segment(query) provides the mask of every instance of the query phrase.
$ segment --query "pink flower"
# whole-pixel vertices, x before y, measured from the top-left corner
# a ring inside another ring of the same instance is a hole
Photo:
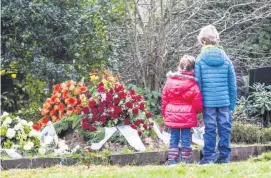
[[[138,131],[138,135],[141,136],[142,135],[142,131],[140,130],[136,130]]]
[[[139,109],[137,108],[133,108],[132,111],[134,115],[138,115],[139,111]]]
[[[120,99],[125,99],[126,97],[126,93],[124,91],[120,91],[119,90],[118,95]]]
[[[105,124],[106,122],[106,117],[105,116],[101,116],[99,120],[101,123]]]
[[[104,111],[104,107],[102,106],[101,105],[98,109],[99,114],[100,113],[103,113]]]
[[[129,125],[130,124],[130,120],[128,119],[127,119],[122,120],[124,121],[124,125]]]
[[[92,108],[91,110],[92,114],[97,114],[98,109],[96,108]]]
[[[118,113],[113,113],[112,116],[113,119],[118,119],[119,115],[118,117]]]
[[[106,100],[111,101],[113,100],[113,95],[110,93],[106,93]]]
[[[93,125],[92,124],[89,128],[89,131],[92,132],[96,131],[98,129]]]
[[[81,99],[77,99],[77,104],[81,104]]]
[[[114,106],[114,109],[115,113],[119,114],[120,112],[121,114],[122,110],[121,106]]]
[[[89,129],[88,128],[88,124],[89,126],[88,122],[82,122],[82,128],[85,130]]]
[[[82,110],[84,114],[88,114],[90,111],[89,106],[88,108],[87,106],[82,109]]]
[[[131,124],[130,127],[136,130],[138,128],[133,124]]]
[[[95,100],[91,100],[90,102],[89,100],[89,107],[92,108],[96,106],[96,101]]]
[[[120,100],[120,98],[114,98],[113,101],[115,104],[119,104]]]
[[[132,109],[133,107],[133,103],[132,102],[128,102],[125,104],[127,108]]]
[[[152,116],[152,114],[153,113],[150,112],[146,113],[146,117],[149,118],[153,117]]]
[[[129,91],[130,95],[135,95],[135,91],[132,89]]]
[[[97,91],[100,93],[104,93],[105,91],[105,90],[104,86],[99,86],[101,87],[98,87]]]
[[[139,109],[143,111],[145,108],[145,106],[143,102],[139,104]]]

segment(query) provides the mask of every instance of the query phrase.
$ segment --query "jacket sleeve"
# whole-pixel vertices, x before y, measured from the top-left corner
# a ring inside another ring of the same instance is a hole
[[[201,76],[201,71],[200,60],[200,56],[197,60],[197,62],[195,64],[195,77],[197,78],[200,89],[202,85],[201,81],[202,83]]]
[[[162,92],[162,104],[161,108],[162,116],[165,117],[165,110],[168,103],[169,103],[168,93],[167,89],[168,90],[167,88],[168,82],[166,82]]]
[[[196,112],[197,114],[202,112],[203,109],[202,96],[199,86],[197,84],[192,88],[194,88],[193,93],[194,91],[194,97],[192,101],[192,106]]]
[[[233,110],[234,110],[234,109],[236,105],[237,90],[236,83],[236,78],[235,74],[234,67],[231,61],[230,62],[228,74],[228,84],[229,88],[230,102],[230,109]]]

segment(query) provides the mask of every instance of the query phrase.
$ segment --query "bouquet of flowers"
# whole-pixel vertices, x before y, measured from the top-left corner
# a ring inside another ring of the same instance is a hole
[[[38,150],[40,146],[40,136],[41,136],[40,132],[32,128],[33,124],[33,122],[28,122],[18,117],[16,117],[8,113],[4,112],[2,116],[1,117],[1,128],[0,126],[1,134],[1,147],[5,149],[16,149],[22,151],[27,151]]]
[[[147,132],[153,127],[153,123],[148,120],[152,117],[152,113],[147,111],[144,101],[142,96],[138,94],[133,90],[128,91],[124,85],[120,81],[118,76],[114,76],[108,71],[103,71],[99,73],[94,72],[90,73],[91,84],[90,93],[87,97],[87,105],[82,108],[82,120],[81,125],[84,130],[92,132],[97,130],[97,127],[110,127],[122,125],[130,125],[132,128],[137,130],[139,135],[142,135],[143,132]]]

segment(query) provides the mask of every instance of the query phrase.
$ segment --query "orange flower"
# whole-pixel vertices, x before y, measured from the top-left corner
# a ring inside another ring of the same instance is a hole
[[[65,99],[68,97],[69,93],[69,91],[68,90],[64,90],[62,97]]]
[[[54,110],[57,110],[55,111],[59,110],[59,105],[55,105],[54,108]]]
[[[59,119],[61,119],[63,114],[63,111],[59,111]]]
[[[85,102],[86,101],[86,97],[85,94],[81,94],[79,97],[81,101],[81,102]]]
[[[50,101],[50,104],[52,104],[56,103],[56,101],[58,97],[56,95],[52,96],[52,97]]]
[[[67,83],[67,88],[71,89],[69,88],[74,85],[76,82],[72,81],[74,80],[69,80]]]
[[[73,107],[68,107],[67,111],[67,115],[71,115],[73,113],[74,109]]]
[[[38,131],[41,129],[42,125],[39,123],[38,123],[34,125],[33,124],[32,128]]]
[[[68,98],[64,101],[69,105],[74,106],[77,102],[76,98],[72,97],[70,98]]]
[[[65,107],[63,103],[60,103],[58,107],[59,111],[64,111],[64,107]]]
[[[78,95],[80,92],[79,88],[75,88],[74,93],[74,95]]]
[[[82,87],[79,88],[80,94],[85,93],[87,91],[87,87],[82,86]]]
[[[42,116],[46,115],[46,114],[50,111],[46,109],[42,109],[41,112]]]
[[[54,90],[53,93],[60,92],[61,90],[61,86],[58,84],[54,86]]]
[[[51,117],[55,114],[56,110],[52,109],[50,112],[50,115]]]
[[[82,107],[78,106],[76,107],[74,112],[77,114],[80,114],[81,110],[81,108]]]
[[[52,118],[52,122],[56,122],[58,120],[57,116],[53,115]]]
[[[45,102],[43,105],[43,109],[50,110],[51,108],[51,104],[49,102]]]

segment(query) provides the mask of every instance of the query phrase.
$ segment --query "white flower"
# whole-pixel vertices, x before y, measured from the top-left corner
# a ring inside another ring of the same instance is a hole
[[[19,130],[23,131],[24,128],[22,124],[20,123],[19,123],[15,125],[14,130],[18,131]]]
[[[7,138],[11,139],[15,136],[16,132],[14,129],[8,128],[6,135]]]
[[[31,120],[30,123],[29,121],[27,125],[30,127],[34,126],[33,125],[33,122]]]
[[[47,150],[43,147],[42,147],[40,148],[39,148],[38,152],[40,153],[38,154],[45,155],[46,151]]]
[[[36,137],[40,138],[41,137],[41,133],[39,131],[32,129],[29,134],[29,137]]]
[[[19,122],[23,125],[27,125],[27,121],[23,119]]]
[[[32,149],[34,147],[34,143],[29,141],[30,142],[28,142],[24,145],[23,149],[27,151]]]
[[[3,123],[2,125],[4,126],[8,126],[11,122],[12,124],[12,121],[10,117],[7,117]]]
[[[107,94],[103,93],[101,95],[101,101],[105,101],[106,99],[106,95]]]
[[[15,119],[18,121],[22,120],[19,118],[21,117],[16,116]]]
[[[6,112],[2,112],[4,113],[1,115],[1,119],[2,118],[6,116],[10,114]]]

